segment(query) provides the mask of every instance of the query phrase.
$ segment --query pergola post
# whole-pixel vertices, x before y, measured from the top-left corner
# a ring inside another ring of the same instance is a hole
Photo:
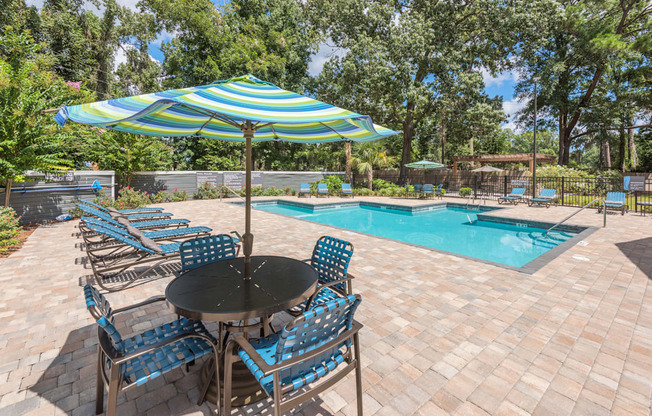
[[[452,160],[453,164],[453,174],[455,175],[457,174],[458,166],[457,158],[455,157],[454,156]]]
[[[530,156],[529,163],[529,169],[530,173],[533,173],[534,167],[534,163],[533,158],[534,157]]]

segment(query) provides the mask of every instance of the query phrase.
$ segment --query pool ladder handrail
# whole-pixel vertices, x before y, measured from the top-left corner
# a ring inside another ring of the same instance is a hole
[[[606,227],[606,213],[605,200],[601,198],[597,198],[592,201],[571,214],[551,227],[545,231],[544,236],[546,236],[552,230],[560,225],[580,212],[593,204],[598,201],[602,203],[604,208],[603,211],[604,212],[603,217],[603,228]]]
[[[471,198],[475,199],[475,195],[474,194],[470,194],[472,195],[469,195],[467,201],[466,208],[467,212],[468,210],[469,205],[480,207],[481,201],[485,206],[486,204],[486,202],[484,198],[484,195],[480,195],[479,201],[477,205],[475,204],[471,204]]]

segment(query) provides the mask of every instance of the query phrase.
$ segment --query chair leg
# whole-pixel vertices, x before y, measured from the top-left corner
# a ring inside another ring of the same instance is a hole
[[[274,416],[281,416],[281,391],[280,382],[279,371],[273,373],[273,388],[274,410]]]
[[[230,415],[231,413],[232,374],[233,348],[229,347],[225,352],[224,359],[224,397],[224,415]]]
[[[355,370],[356,374],[356,391],[357,413],[358,416],[362,416],[363,414],[362,384],[361,366],[360,357],[359,334],[356,333],[354,336],[354,343],[356,366]]]
[[[119,388],[120,380],[119,365],[112,365],[110,370],[109,385],[109,390],[106,416],[116,416],[117,412],[117,399]]]
[[[104,409],[104,378],[102,373],[103,369],[103,357],[102,350],[98,344],[98,353],[96,383],[96,415],[103,413]]]

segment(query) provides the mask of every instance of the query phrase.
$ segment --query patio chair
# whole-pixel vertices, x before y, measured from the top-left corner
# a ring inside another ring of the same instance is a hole
[[[130,221],[146,220],[163,219],[170,219],[173,215],[172,213],[162,212],[150,212],[146,213],[126,214],[122,214],[114,212],[109,212],[102,210],[90,205],[79,202],[77,202],[77,206],[81,208],[81,206],[85,205],[91,209],[110,215],[113,219],[117,220],[120,218],[125,218]]]
[[[160,230],[148,231],[141,231],[130,226],[124,227],[120,225],[115,225],[97,218],[82,216],[80,226],[85,244],[90,245],[87,249],[93,250],[102,250],[109,244],[116,244],[114,239],[108,239],[104,234],[98,234],[87,228],[88,224],[96,225],[120,234],[124,236],[133,237],[137,239],[143,237],[158,241],[163,240],[174,240],[191,236],[197,236],[209,234],[213,229],[203,226]]]
[[[118,394],[146,383],[175,369],[194,362],[202,357],[213,355],[217,367],[219,363],[219,356],[216,339],[209,333],[200,321],[192,321],[182,318],[151,329],[130,338],[123,338],[114,325],[115,315],[160,301],[165,301],[164,297],[153,298],[135,305],[113,310],[107,300],[92,285],[85,285],[84,290],[86,307],[98,325],[98,351],[96,385],[96,415],[104,412],[104,386],[108,384],[107,416],[116,416]]]
[[[299,191],[298,194],[299,199],[302,195],[304,196],[306,195],[310,197],[313,195],[311,195],[310,184],[308,183],[301,183]]]
[[[427,198],[432,198],[435,194],[434,185],[432,184],[424,184],[422,189],[421,190],[421,194],[425,196]]]
[[[421,184],[416,184],[412,187],[414,187],[414,193],[417,198],[420,196],[422,189],[423,185]]]
[[[128,219],[124,218],[113,219],[109,214],[87,205],[81,204],[77,204],[77,207],[85,214],[99,218],[113,225],[124,226],[131,226],[138,229],[156,229],[172,227],[176,226],[178,228],[182,226],[188,227],[189,220],[185,219],[165,219],[130,222]]]
[[[125,214],[134,214],[143,213],[162,212],[164,208],[154,207],[148,208],[144,208],[128,209],[118,210],[112,207],[104,207],[98,204],[96,204],[91,201],[80,198],[76,200],[82,203],[96,208],[108,213],[112,212],[116,213]]]
[[[321,195],[325,195],[329,197],[330,196],[327,184],[323,183],[319,183],[318,185],[317,192],[317,197],[319,197]]]
[[[350,196],[354,199],[354,195],[351,186],[351,184],[345,183],[344,182],[341,186],[341,196]]]
[[[435,190],[435,197],[436,195],[439,199],[443,199],[443,194],[444,196],[445,191],[443,188],[443,184],[438,184]]]
[[[179,247],[182,242],[173,242],[165,244],[158,244],[148,238],[136,239],[94,224],[86,224],[90,230],[105,237],[115,239],[117,246],[108,246],[104,249],[110,252],[104,254],[95,250],[90,249],[86,250],[96,283],[103,289],[111,292],[124,289],[137,281],[156,267],[169,262],[178,261],[179,257]],[[135,266],[148,266],[144,271],[137,271],[137,275],[115,288],[111,288],[105,285],[105,281]]]
[[[318,277],[318,285],[316,291],[309,300],[287,311],[292,315],[297,316],[308,308],[315,307],[328,301],[337,298],[344,297],[352,293],[352,277],[348,275],[348,268],[354,249],[352,244],[347,241],[328,236],[322,236],[318,240],[314,247],[312,255],[309,260],[312,267],[317,271]]]
[[[243,337],[234,337],[227,346],[225,356],[224,414],[231,415],[231,406],[233,363],[236,353],[254,376],[268,396],[273,399],[273,415],[278,416],[301,403],[314,397],[334,385],[348,374],[355,369],[357,415],[363,415],[359,331],[363,326],[353,318],[361,299],[358,295],[350,295],[345,298],[334,299],[303,314],[284,327],[280,334],[273,334],[267,337],[248,341]],[[310,390],[296,392],[304,386],[309,386]]]
[[[541,191],[538,197],[532,198],[528,201],[528,206],[532,206],[536,204],[540,206],[543,205],[548,209],[553,202],[555,198],[556,194],[556,189],[548,189],[546,188]]]
[[[527,188],[519,187],[517,188],[513,188],[509,195],[500,197],[498,199],[499,204],[506,203],[511,203],[517,205],[521,201],[524,196],[526,189]]]
[[[239,252],[239,246],[236,248],[236,240],[230,236],[223,233],[218,235],[214,235],[199,237],[185,241],[180,245],[179,250],[181,262],[181,272],[187,271],[209,263],[226,259],[235,258]]]
[[[610,209],[617,210],[621,211],[621,215],[623,215],[629,210],[625,202],[626,196],[625,192],[608,192],[606,196],[604,206],[598,207],[598,212],[601,213],[603,208],[608,210]]]

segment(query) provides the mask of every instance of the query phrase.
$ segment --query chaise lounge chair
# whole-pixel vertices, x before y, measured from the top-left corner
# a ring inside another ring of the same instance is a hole
[[[606,196],[604,206],[600,206],[598,209],[599,214],[603,208],[609,210],[607,209],[619,210],[621,211],[621,215],[623,215],[629,210],[625,202],[626,196],[625,192],[608,192]]]
[[[538,197],[532,198],[528,201],[528,206],[532,206],[536,204],[540,206],[543,205],[548,209],[553,202],[555,198],[556,193],[556,189],[543,189],[540,193]]]
[[[311,194],[310,185],[307,183],[301,183],[299,193],[298,191],[298,195],[299,199],[302,195],[304,196],[306,195],[310,197],[312,196]]]
[[[341,196],[350,196],[354,199],[354,195],[351,186],[351,184],[345,183],[344,183],[340,186],[342,187],[341,192]]]
[[[96,204],[91,201],[80,198],[78,198],[78,201],[84,204],[91,206],[108,213],[115,212],[113,213],[126,214],[124,215],[130,214],[149,213],[156,212],[154,213],[162,212],[164,208],[154,207],[148,208],[144,208],[128,209],[118,210],[112,207],[104,207],[100,205]]]
[[[125,218],[131,221],[147,220],[158,219],[170,219],[173,215],[172,213],[162,212],[149,212],[143,213],[127,214],[115,212],[110,212],[106,210],[100,209],[96,206],[85,204],[81,202],[77,202],[77,206],[80,207],[85,205],[90,208],[109,215],[114,219]]]
[[[113,225],[130,226],[139,229],[155,229],[175,227],[178,228],[183,226],[187,227],[190,221],[186,219],[165,219],[141,221],[130,222],[127,218],[119,218],[118,220],[114,220],[109,214],[87,205],[81,204],[77,204],[78,208],[85,214],[99,218]]]
[[[515,205],[517,205],[522,199],[525,193],[526,189],[527,188],[518,187],[520,188],[513,188],[509,195],[507,196],[503,196],[498,199],[499,204],[506,203],[511,203]]]
[[[330,196],[327,184],[323,183],[319,183],[318,185],[317,192],[317,196],[323,195],[328,196]]]

